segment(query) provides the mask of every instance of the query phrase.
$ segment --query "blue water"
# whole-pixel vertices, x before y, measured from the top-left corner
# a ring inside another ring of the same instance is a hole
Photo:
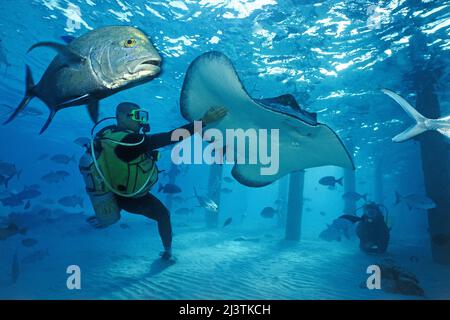
[[[414,105],[416,84],[430,80],[419,78],[418,71],[425,67],[434,77],[433,90],[439,102],[442,116],[450,114],[449,91],[450,1],[410,0],[375,1],[213,0],[190,1],[4,0],[0,4],[0,97],[0,110],[2,123],[23,98],[25,86],[25,64],[29,65],[37,82],[54,56],[52,50],[40,49],[27,54],[28,48],[38,41],[61,41],[62,36],[79,36],[106,25],[130,25],[145,31],[163,57],[163,72],[154,81],[121,92],[101,101],[100,118],[114,115],[116,104],[131,100],[149,111],[152,132],[167,131],[187,123],[179,111],[179,99],[185,73],[190,63],[202,53],[213,50],[222,52],[231,59],[248,93],[258,99],[291,93],[305,111],[317,113],[317,120],[334,129],[351,151],[356,167],[356,191],[387,206],[392,219],[391,244],[387,254],[381,257],[367,255],[359,251],[357,237],[339,242],[327,242],[319,239],[320,232],[343,212],[342,187],[331,189],[317,183],[324,176],[343,177],[343,170],[335,166],[306,169],[303,210],[300,242],[284,242],[284,219],[261,219],[260,210],[287,196],[288,176],[264,188],[248,188],[234,182],[221,184],[232,191],[222,194],[218,229],[205,227],[205,210],[198,208],[193,196],[193,187],[207,195],[210,166],[205,165],[184,166],[174,182],[182,188],[183,203],[175,203],[166,195],[153,191],[165,203],[171,202],[176,264],[167,268],[161,267],[157,259],[161,247],[155,221],[123,212],[120,223],[100,231],[92,229],[83,219],[93,214],[76,161],[61,165],[48,159],[36,160],[43,154],[81,157],[84,149],[72,142],[77,138],[89,136],[92,123],[84,106],[60,110],[44,135],[37,135],[47,117],[47,106],[36,98],[27,107],[40,111],[41,115],[23,114],[7,126],[0,126],[0,160],[16,164],[23,174],[12,179],[7,189],[1,186],[2,198],[20,192],[26,185],[39,184],[42,195],[30,201],[31,208],[0,206],[0,219],[5,223],[11,213],[37,215],[39,211],[48,208],[56,222],[40,221],[31,224],[26,235],[18,234],[0,241],[0,297],[8,299],[38,298],[49,299],[104,299],[113,298],[136,299],[315,299],[408,299],[417,297],[360,288],[367,278],[366,267],[387,258],[416,274],[429,299],[450,299],[450,267],[434,263],[431,256],[427,212],[421,209],[409,211],[405,204],[394,206],[394,193],[425,195],[419,142],[412,141],[396,144],[390,140],[413,123],[405,112],[378,89],[388,88],[402,95]],[[82,290],[67,290],[66,267],[77,264],[82,270]],[[13,282],[11,273],[13,257],[16,251],[20,260],[40,250],[49,253],[37,261],[20,264],[18,278]],[[75,193],[84,197],[84,207],[66,208],[57,203],[58,199]],[[57,184],[46,184],[41,177],[54,170],[66,170],[71,176]],[[382,160],[382,196],[378,194],[375,184],[375,165]],[[159,166],[167,171],[170,167],[170,149],[165,148]],[[185,207],[194,209],[191,215],[174,215],[174,210]],[[39,241],[28,248],[21,241],[28,237]],[[230,178],[232,165],[224,165],[223,176]],[[222,223],[231,216],[234,221],[224,229]],[[450,163],[448,153],[435,155]],[[234,241],[240,237],[256,241]],[[169,182],[167,177],[160,177],[163,183]]]

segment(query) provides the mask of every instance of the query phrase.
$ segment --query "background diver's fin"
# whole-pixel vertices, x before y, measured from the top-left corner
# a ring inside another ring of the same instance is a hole
[[[35,86],[33,80],[31,71],[28,65],[26,65],[26,85],[25,96],[19,105],[6,121],[2,124],[6,124],[12,121],[28,104],[35,96],[33,90]]]
[[[39,134],[42,134],[48,127],[56,113],[56,111],[52,109],[51,108],[49,116],[47,120],[41,130]]]
[[[58,52],[58,54],[65,58],[65,62],[70,65],[71,64],[80,63],[87,59],[86,58],[82,56],[68,48],[68,46],[66,45],[54,42],[39,42],[30,47],[27,53],[31,52],[34,49],[38,47],[48,47],[53,49]]]
[[[99,115],[99,102],[98,100],[94,100],[90,102],[87,107],[88,109],[89,115],[91,119],[94,123],[97,123]]]

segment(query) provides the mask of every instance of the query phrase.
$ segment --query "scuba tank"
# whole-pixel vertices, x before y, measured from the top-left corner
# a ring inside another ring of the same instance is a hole
[[[103,182],[97,178],[95,171],[94,160],[89,150],[87,150],[81,158],[79,162],[79,170],[83,177],[85,184],[87,193],[89,197],[95,213],[95,215],[101,225],[106,226],[112,225],[120,219],[120,209],[113,193],[107,190]]]
[[[112,176],[110,174],[105,176],[104,171],[100,168],[99,159],[105,160],[102,156],[102,152],[98,153],[95,147],[96,142],[94,132],[95,128],[102,122],[111,119],[116,119],[111,117],[98,121],[91,131],[91,141],[89,146],[79,162],[79,170],[83,177],[86,186],[86,190],[90,199],[99,223],[103,226],[107,226],[116,223],[120,218],[120,209],[115,196],[116,194],[123,197],[135,197],[148,192],[151,187],[157,181],[158,175],[158,170],[152,159],[152,166],[148,169],[147,176],[142,179],[141,185],[137,186],[131,191],[125,191],[119,190],[112,184],[111,177],[119,176],[121,171],[117,172]],[[136,146],[140,144],[144,141],[144,137],[139,143],[126,143],[116,140],[108,138],[100,138],[100,140],[105,140],[116,145],[129,146]],[[157,160],[159,153],[152,152],[151,158]],[[145,163],[138,163],[136,167],[141,170]],[[149,127],[144,125],[143,130],[144,134],[149,131]],[[131,172],[129,166],[127,172]]]

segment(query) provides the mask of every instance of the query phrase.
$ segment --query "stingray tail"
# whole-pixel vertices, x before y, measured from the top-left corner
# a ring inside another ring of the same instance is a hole
[[[19,105],[11,115],[3,124],[6,124],[10,122],[16,118],[18,114],[22,111],[35,96],[34,90],[35,86],[32,75],[31,71],[28,65],[26,67],[26,85],[25,96]]]

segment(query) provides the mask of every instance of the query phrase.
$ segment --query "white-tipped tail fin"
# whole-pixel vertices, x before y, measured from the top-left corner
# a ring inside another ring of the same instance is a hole
[[[448,138],[450,138],[450,128],[438,128],[437,131],[442,134]]]
[[[399,134],[395,136],[392,140],[395,142],[402,142],[412,138],[428,130],[425,124],[425,120],[429,120],[423,116],[408,102],[404,98],[392,91],[387,89],[381,89],[381,91],[390,97],[400,105],[405,111],[408,115],[416,121],[416,124]]]

